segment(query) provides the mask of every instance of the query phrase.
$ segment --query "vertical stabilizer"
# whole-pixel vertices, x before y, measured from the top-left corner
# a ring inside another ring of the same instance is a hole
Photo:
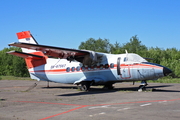
[[[34,44],[38,44],[36,40],[34,38],[30,33],[30,31],[25,31],[17,33],[17,36],[19,40],[19,42],[26,43]],[[24,48],[22,48],[22,51],[28,53],[36,52],[36,50],[31,50]]]

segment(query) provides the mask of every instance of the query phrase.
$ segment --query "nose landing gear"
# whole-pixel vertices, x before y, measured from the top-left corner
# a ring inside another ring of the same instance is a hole
[[[147,89],[145,87],[148,85],[146,81],[141,81],[141,85],[139,86],[138,91],[141,92]]]

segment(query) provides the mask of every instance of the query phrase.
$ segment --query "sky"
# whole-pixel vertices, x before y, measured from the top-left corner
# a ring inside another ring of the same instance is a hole
[[[78,49],[78,46],[90,38],[99,39],[97,38],[105,39],[109,39],[110,44],[114,44],[116,41],[122,45],[130,41],[130,37],[137,35],[142,44],[149,48],[152,47],[158,47],[162,49],[172,48],[176,48],[180,51],[180,0],[0,0],[0,51],[9,45],[7,44],[14,42],[18,42],[16,34],[17,32],[26,31],[30,31],[35,38],[39,44],[59,47],[72,48]]]

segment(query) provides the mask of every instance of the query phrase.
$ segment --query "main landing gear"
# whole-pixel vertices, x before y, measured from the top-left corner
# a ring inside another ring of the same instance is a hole
[[[138,89],[139,92],[146,90],[145,86],[146,87],[148,85],[146,81],[141,81],[141,84]]]
[[[94,84],[94,81],[84,81],[80,83],[81,85],[82,86],[77,86],[79,90],[84,91],[89,91],[90,90],[90,86]],[[109,89],[110,90],[114,88],[113,85],[113,83],[108,83],[104,85],[103,89]]]
[[[89,91],[90,87],[92,83],[93,82],[91,82],[85,81],[87,82],[82,82],[80,87],[77,88],[80,89],[82,91]]]

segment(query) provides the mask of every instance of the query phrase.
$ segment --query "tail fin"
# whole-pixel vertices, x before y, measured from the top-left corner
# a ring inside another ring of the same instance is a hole
[[[16,52],[18,51],[9,52],[9,54],[11,54],[21,57],[25,58],[26,63],[28,68],[29,69],[45,64],[46,64],[46,62],[47,56],[44,55],[42,51],[38,51],[30,49],[25,48],[21,48],[23,52]],[[31,34],[30,31],[25,31],[17,33],[17,36],[19,40],[19,42],[23,43],[38,44],[37,42]],[[42,57],[39,57],[40,56]]]
[[[44,55],[45,54],[41,51],[32,50],[32,49],[21,48],[23,52],[13,51],[8,52],[6,53],[10,54],[24,58],[25,58],[25,59],[27,66],[29,72],[32,79],[42,80],[46,80],[46,79],[38,77],[39,76],[35,75],[34,70],[35,67],[38,67],[42,65],[45,65],[47,61],[48,57]],[[21,32],[17,33],[17,36],[19,40],[19,42],[23,43],[38,44],[36,40],[34,38],[30,33],[29,31],[24,31],[26,32]]]
[[[23,31],[25,32],[21,32],[17,33],[17,36],[19,40],[19,42],[25,43],[38,44],[37,42],[31,34],[30,31]],[[25,48],[21,48],[23,52],[28,53],[36,52],[36,50],[30,50]]]

